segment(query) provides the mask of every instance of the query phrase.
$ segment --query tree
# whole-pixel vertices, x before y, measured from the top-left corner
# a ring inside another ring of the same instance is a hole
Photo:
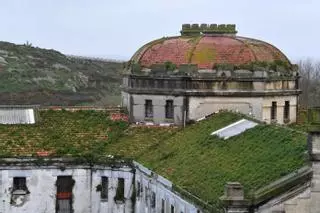
[[[320,61],[314,61],[310,59],[306,59],[304,60],[300,60],[298,64],[299,66],[299,72],[301,77],[300,82],[300,89],[302,90],[302,94],[300,96],[300,105],[305,108],[314,107],[320,107]]]

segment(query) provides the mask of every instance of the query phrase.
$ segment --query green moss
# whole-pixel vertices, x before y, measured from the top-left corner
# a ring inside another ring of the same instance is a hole
[[[184,129],[142,128],[130,128],[127,135],[116,143],[109,146],[109,151],[119,153],[135,159],[161,175],[167,177],[177,185],[206,201],[215,203],[223,193],[225,183],[229,181],[238,181],[242,183],[247,191],[259,188],[301,167],[304,163],[304,158],[303,154],[306,149],[306,139],[305,134],[298,133],[288,129],[270,125],[261,125],[238,136],[225,140],[210,136],[210,133],[240,119],[241,115],[234,114],[225,112],[214,116],[210,119],[193,125],[188,126]]]
[[[200,48],[202,49],[196,50],[194,51],[192,57],[192,61],[200,64],[207,63],[211,63],[215,61],[216,57],[216,53],[214,49],[213,48],[205,47]]]

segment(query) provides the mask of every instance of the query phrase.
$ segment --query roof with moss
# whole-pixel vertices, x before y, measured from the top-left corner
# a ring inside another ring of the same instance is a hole
[[[85,111],[70,112],[66,111],[48,111],[39,111],[39,122],[33,125],[0,125],[0,157],[11,157],[37,155],[37,152],[47,151],[53,157],[70,156],[87,158],[113,155],[136,160],[161,175],[169,179],[177,186],[210,203],[216,204],[219,196],[223,195],[224,185],[230,181],[238,181],[243,184],[247,193],[258,189],[300,168],[305,164],[304,153],[307,149],[306,144],[306,134],[291,129],[273,125],[261,124],[237,136],[224,140],[209,134],[214,131],[241,119],[243,115],[226,112],[221,112],[208,119],[195,124],[189,125],[184,129],[176,127],[152,127],[130,126],[122,121],[111,121],[107,112]]]
[[[182,36],[168,37],[164,37],[150,42],[143,46],[135,53],[131,59],[134,63],[139,63],[141,67],[148,68],[155,64],[162,64],[169,61],[178,66],[182,64],[197,64],[199,69],[213,69],[218,64],[222,64],[243,65],[258,62],[263,62],[270,63],[278,61],[289,64],[291,63],[286,56],[276,47],[266,42],[255,39],[236,36],[235,25],[208,25],[202,24],[201,26],[197,25],[188,25],[184,24],[181,31]]]

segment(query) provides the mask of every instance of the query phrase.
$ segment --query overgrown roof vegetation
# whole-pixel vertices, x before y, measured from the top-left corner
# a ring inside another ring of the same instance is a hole
[[[188,191],[206,201],[215,203],[223,193],[225,183],[229,181],[239,181],[245,186],[246,192],[257,189],[281,177],[298,169],[304,165],[304,153],[306,149],[306,134],[287,128],[262,124],[239,135],[226,140],[209,135],[214,131],[232,123],[243,117],[242,115],[225,112],[218,113],[211,118],[189,126],[184,129],[176,128],[152,127],[129,127],[125,122],[114,122],[109,119],[106,113],[87,111],[72,112],[62,111],[40,111],[41,122],[34,125],[0,125],[0,152],[1,156],[24,156],[29,153],[36,153],[36,151],[52,151],[56,155],[63,156],[68,154],[79,157],[88,157],[106,155],[123,156],[127,158],[132,158],[171,180],[174,184]]]

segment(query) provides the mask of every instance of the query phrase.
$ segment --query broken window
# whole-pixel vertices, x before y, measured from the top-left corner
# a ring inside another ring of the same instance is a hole
[[[156,206],[156,194],[157,193],[153,192],[151,194],[151,208],[155,208]]]
[[[115,201],[121,201],[123,202],[125,198],[124,195],[124,178],[118,178],[118,184],[116,192]]]
[[[26,184],[26,177],[14,177],[13,180],[13,193],[19,193],[20,190],[20,193],[25,194],[29,191],[28,190]]]
[[[290,102],[289,101],[285,101],[284,110],[284,122],[288,122],[288,121],[290,117]]]
[[[174,205],[171,205],[171,213],[174,213],[175,212],[175,208]]]
[[[13,180],[13,185],[11,195],[11,199],[10,204],[16,206],[22,206],[27,200],[26,195],[30,193],[27,188],[26,183],[26,177],[14,177]]]
[[[72,178],[72,176],[58,176],[56,184],[57,188],[56,201],[56,212],[59,213],[71,213],[73,212],[72,201],[72,190],[75,182]]]
[[[163,199],[161,199],[161,213],[165,213],[165,200]]]
[[[153,118],[153,109],[152,100],[145,100],[145,117],[148,118]]]
[[[271,121],[272,121],[276,120],[277,112],[277,102],[272,102],[271,111]]]
[[[165,109],[165,113],[166,119],[173,119],[174,117],[174,109],[173,100],[167,100],[166,102]]]
[[[100,198],[103,200],[107,200],[108,198],[108,177],[101,177],[101,189]]]

